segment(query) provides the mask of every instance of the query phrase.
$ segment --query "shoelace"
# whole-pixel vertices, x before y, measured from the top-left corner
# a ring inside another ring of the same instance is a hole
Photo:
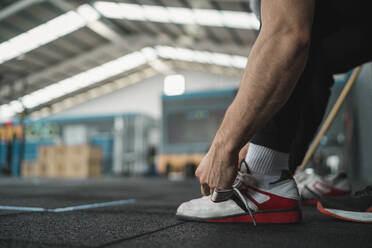
[[[239,188],[244,184],[249,185],[253,185],[254,187],[257,183],[256,179],[250,174],[249,173],[241,172],[239,171],[235,180],[233,187]]]
[[[221,202],[226,201],[233,198],[231,197],[234,195],[240,199],[240,200],[244,205],[246,210],[249,214],[252,219],[253,224],[256,226],[256,221],[254,215],[254,210],[251,209],[249,205],[248,201],[240,191],[239,188],[233,186],[232,189],[222,189],[216,188],[213,193],[211,197],[211,200],[214,202]]]
[[[217,202],[224,201],[231,198],[231,197],[234,192],[236,196],[240,198],[240,199],[243,203],[249,214],[252,219],[254,226],[256,226],[256,221],[254,215],[254,210],[250,208],[249,203],[250,201],[240,192],[240,188],[244,185],[256,185],[256,180],[252,175],[248,173],[249,171],[248,167],[244,160],[243,160],[241,164],[241,166],[245,165],[247,170],[247,172],[238,171],[238,173],[234,183],[232,187],[232,189],[215,189],[211,197],[212,197],[212,201]]]
[[[372,186],[367,186],[366,188],[360,191],[355,192],[355,196],[359,196],[357,197],[364,196],[372,196]]]
[[[250,174],[249,173],[248,174],[249,170],[247,163],[243,159],[240,166],[245,166],[247,171],[247,172],[238,171],[238,174],[234,183],[233,188],[233,189],[239,197],[244,204],[248,212],[252,219],[253,224],[256,226],[256,221],[254,216],[254,212],[250,207],[248,201],[250,200],[245,198],[239,189],[245,184],[248,185],[256,185],[257,183],[256,179]]]
[[[254,225],[255,227],[256,225],[256,221],[254,215],[254,213],[249,206],[247,201],[245,197],[242,194],[239,189],[235,188],[233,188],[233,189],[240,198],[244,204],[246,208],[247,209],[249,214],[252,219],[252,221]]]

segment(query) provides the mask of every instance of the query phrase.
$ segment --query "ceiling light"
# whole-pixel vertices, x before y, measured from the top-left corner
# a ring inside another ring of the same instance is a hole
[[[100,16],[98,12],[92,7],[88,4],[83,4],[77,8],[77,13],[84,18],[89,22],[92,22],[98,20]]]
[[[74,31],[86,25],[86,20],[74,11],[70,11],[51,20],[47,22],[13,38],[7,41],[0,44],[0,62],[3,63],[20,55],[28,52],[49,42]]]
[[[169,13],[167,9],[163,7],[155,6],[143,6],[144,14],[145,18],[150,21],[156,22],[160,22],[169,23]]]
[[[164,94],[167,95],[171,96],[176,95],[180,95],[184,93],[185,91],[185,78],[184,76],[180,74],[175,74],[177,75],[170,75],[165,77],[164,82]]]
[[[248,29],[254,29],[258,30],[259,26],[259,22],[253,13],[249,13],[238,11],[221,11],[213,9],[196,9],[173,7],[167,7],[148,5],[108,2],[98,1],[94,3],[95,8],[103,15],[108,18],[128,19],[129,20],[146,21],[181,24],[195,24],[205,26],[227,27],[231,28]]]
[[[157,55],[162,58],[200,63],[215,64],[213,65],[227,66],[227,67],[231,66],[240,69],[244,69],[247,62],[247,58],[243,56],[232,55],[220,53],[214,53],[206,51],[202,51],[190,49],[182,48],[176,48],[168,46],[156,46]]]
[[[148,61],[151,61],[156,59],[157,58],[157,54],[155,49],[151,47],[146,47],[141,50],[142,53]]]
[[[191,9],[183,8],[168,7],[168,16],[170,20],[172,23],[181,24],[195,24],[195,17],[193,12]]]
[[[250,13],[233,11],[221,11],[222,19],[224,26],[232,28],[250,29],[254,29],[258,31],[260,24],[254,13]]]
[[[247,61],[247,57],[241,56],[232,56],[231,65],[232,66],[238,68],[244,69],[246,67]]]
[[[94,2],[94,7],[104,16],[108,18],[119,19],[124,18],[123,12],[122,11],[118,6],[116,3],[110,2],[96,2],[95,4]]]
[[[223,26],[221,13],[220,12],[216,10],[200,9],[194,9],[194,14],[196,21],[196,23],[200,25],[213,26],[219,26],[219,27]]]

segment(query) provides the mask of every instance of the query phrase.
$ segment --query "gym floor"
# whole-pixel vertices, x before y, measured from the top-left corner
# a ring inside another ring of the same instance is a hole
[[[165,179],[141,178],[106,178],[98,180],[40,180],[0,178],[0,247],[201,247],[281,247],[366,247],[372,244],[371,225],[345,222],[334,219],[317,212],[315,207],[303,207],[303,224],[270,224],[254,226],[248,223],[237,224],[215,223],[197,223],[180,221],[175,218],[175,212],[178,205],[182,202],[199,196],[199,184],[194,180],[172,182]],[[81,210],[67,207],[83,205]],[[102,203],[107,206],[99,207],[94,203]],[[7,211],[4,206],[12,206]],[[30,207],[27,212],[22,207]],[[17,212],[14,207],[20,207]]]

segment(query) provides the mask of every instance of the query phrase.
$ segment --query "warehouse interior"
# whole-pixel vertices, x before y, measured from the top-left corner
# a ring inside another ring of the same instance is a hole
[[[252,11],[248,0],[29,0],[2,0],[0,4],[0,247],[191,247],[197,245],[212,247],[228,242],[239,247],[256,244],[260,247],[271,247],[280,242],[285,246],[348,247],[357,243],[363,246],[371,240],[369,225],[336,221],[317,212],[314,206],[303,206],[303,225],[268,225],[196,223],[178,220],[175,216],[176,207],[183,202],[200,196],[200,186],[194,174],[197,167],[210,145],[227,109],[236,95],[250,51],[259,33],[260,23]],[[363,65],[354,85],[329,129],[325,134],[307,168],[321,175],[330,175],[345,171],[354,190],[372,182],[372,131],[372,106],[368,100],[372,95],[372,62]],[[351,75],[351,72],[334,75],[335,81],[326,113],[330,112]],[[262,235],[270,236],[262,244]]]

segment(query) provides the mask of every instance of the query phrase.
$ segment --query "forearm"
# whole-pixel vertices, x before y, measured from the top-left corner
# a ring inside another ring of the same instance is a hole
[[[271,34],[261,33],[252,49],[242,80],[240,88],[236,97],[226,113],[223,121],[217,133],[213,143],[214,146],[223,146],[227,152],[238,152],[259,129],[263,127],[266,123],[281,107],[289,97],[306,63],[308,50],[309,42],[300,38],[295,34],[287,33],[277,34],[279,33]]]

